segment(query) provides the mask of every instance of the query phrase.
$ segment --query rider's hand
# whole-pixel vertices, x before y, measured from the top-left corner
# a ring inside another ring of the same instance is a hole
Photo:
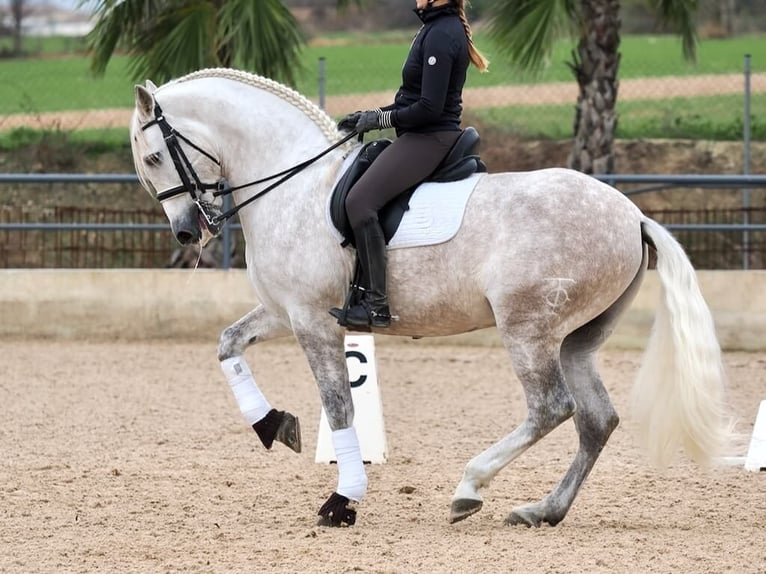
[[[382,113],[380,109],[370,110],[360,112],[358,119],[355,126],[356,130],[360,135],[373,129],[381,129],[381,119]]]
[[[363,112],[357,111],[347,115],[338,122],[337,127],[340,131],[351,131],[355,129],[360,117]]]

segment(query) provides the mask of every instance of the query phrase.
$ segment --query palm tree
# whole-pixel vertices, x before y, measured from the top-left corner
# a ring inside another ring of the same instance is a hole
[[[13,55],[19,57],[23,55],[23,44],[22,23],[27,11],[24,0],[12,0],[11,5],[12,26],[13,46]]]
[[[102,76],[114,52],[120,49],[129,55],[131,76],[136,82],[149,78],[160,83],[203,67],[236,66],[293,85],[300,62],[299,56],[305,40],[293,15],[281,0],[82,0],[80,5],[92,7],[97,23],[86,39],[92,56],[91,67],[93,72]],[[337,5],[342,8],[352,1],[360,5],[364,0],[338,0]]]
[[[578,39],[569,64],[579,86],[574,122],[573,144],[568,161],[570,167],[586,173],[612,173],[614,166],[614,140],[617,123],[616,105],[618,88],[620,29],[620,0],[497,0],[493,5],[488,25],[489,31],[501,51],[523,69],[538,69],[549,55],[555,40],[567,34]],[[645,0],[657,15],[659,22],[669,26],[681,36],[684,56],[689,60],[695,57],[696,37],[693,19],[697,6],[697,0]]]

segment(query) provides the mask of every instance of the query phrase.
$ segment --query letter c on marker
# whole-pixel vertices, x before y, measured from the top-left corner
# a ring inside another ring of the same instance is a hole
[[[362,353],[358,351],[346,351],[346,359],[354,358],[358,360],[360,363],[364,364],[368,362],[366,356]],[[364,384],[367,379],[367,375],[361,374],[358,379],[349,382],[352,389],[360,386]]]

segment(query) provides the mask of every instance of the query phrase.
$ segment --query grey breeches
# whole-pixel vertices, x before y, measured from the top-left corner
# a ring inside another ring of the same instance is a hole
[[[356,229],[369,219],[376,218],[379,210],[395,197],[429,176],[444,158],[460,135],[461,131],[444,131],[431,133],[405,133],[393,141],[378,157],[348,193],[345,204],[351,229]]]

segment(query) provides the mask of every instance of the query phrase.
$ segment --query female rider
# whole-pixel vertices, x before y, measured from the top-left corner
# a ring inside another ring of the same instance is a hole
[[[397,137],[380,155],[349,191],[345,203],[348,219],[353,232],[362,273],[360,302],[348,309],[343,323],[343,311],[334,307],[330,312],[345,326],[389,327],[391,321],[386,288],[386,246],[383,231],[378,220],[378,213],[390,200],[423,180],[433,172],[447,154],[461,133],[462,92],[469,62],[485,72],[489,63],[473,44],[471,30],[465,14],[465,0],[416,0],[416,12],[423,24],[414,39],[402,70],[402,83],[392,104],[381,108],[349,114],[338,123],[339,129],[364,133],[373,129],[395,128]]]

